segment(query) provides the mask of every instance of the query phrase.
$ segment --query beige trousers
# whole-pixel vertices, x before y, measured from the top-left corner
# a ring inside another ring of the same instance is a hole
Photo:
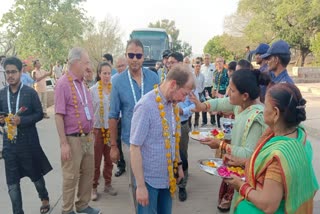
[[[61,161],[62,166],[63,182],[63,198],[62,213],[67,213],[73,210],[74,203],[75,199],[76,188],[77,186],[77,198],[75,204],[76,210],[81,210],[87,207],[89,202],[91,199],[91,194],[92,186],[94,171],[94,150],[93,137],[92,133],[87,136],[83,137],[74,137],[68,136],[67,139],[71,149],[71,159],[67,161]]]
[[[47,113],[47,92],[38,92],[38,95],[43,109],[43,113]]]

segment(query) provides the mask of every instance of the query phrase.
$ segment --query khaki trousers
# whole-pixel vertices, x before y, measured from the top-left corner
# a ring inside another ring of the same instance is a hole
[[[63,213],[67,213],[73,210],[76,188],[77,186],[77,199],[75,203],[76,210],[81,210],[86,208],[88,204],[91,199],[91,194],[92,186],[94,171],[94,151],[93,136],[91,132],[88,136],[82,137],[76,137],[68,136],[67,139],[71,149],[71,159],[67,161],[61,161],[62,166],[63,182],[63,202],[62,209]]]
[[[42,106],[43,112],[43,113],[47,113],[47,92],[38,92],[38,95]]]

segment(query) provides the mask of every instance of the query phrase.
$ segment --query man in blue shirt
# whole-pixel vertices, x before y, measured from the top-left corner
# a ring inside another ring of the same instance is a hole
[[[145,95],[138,103],[135,107],[132,122],[134,125],[131,129],[130,149],[132,168],[137,184],[136,194],[138,205],[138,214],[142,214],[146,213],[151,214],[172,214],[172,200],[171,196],[175,194],[176,185],[183,177],[183,172],[180,160],[179,153],[176,149],[179,142],[179,136],[180,128],[178,112],[175,107],[175,103],[184,102],[185,98],[195,87],[194,78],[189,67],[181,64],[177,64],[171,68],[166,78],[159,87]],[[177,173],[176,177],[173,176]]]
[[[291,56],[290,47],[287,42],[286,42],[282,40],[277,40],[279,41],[274,42],[265,54],[261,55],[261,58],[264,59],[268,60],[268,68],[270,72],[271,70],[271,78],[274,83],[282,83],[286,82],[288,83],[295,84],[294,83],[290,76],[289,76],[286,68],[289,63],[291,59]]]
[[[128,66],[128,69],[119,74],[119,75],[112,79],[112,88],[110,104],[109,118],[110,140],[111,146],[110,155],[111,159],[115,164],[120,158],[119,150],[117,146],[117,139],[118,135],[117,128],[118,121],[121,112],[121,138],[124,146],[122,146],[124,158],[127,164],[127,170],[129,174],[129,186],[133,192],[132,180],[132,176],[129,158],[129,149],[130,135],[131,121],[134,107],[141,97],[153,89],[155,84],[159,84],[159,78],[154,72],[142,67],[144,59],[143,45],[138,39],[133,39],[128,41],[126,49],[126,54]],[[134,195],[133,198],[134,203]]]
[[[25,85],[30,86],[28,87],[33,87],[33,85],[35,82],[31,77],[31,76],[28,72],[27,70],[26,72],[26,66],[27,66],[24,62],[23,65],[21,78],[21,82]]]

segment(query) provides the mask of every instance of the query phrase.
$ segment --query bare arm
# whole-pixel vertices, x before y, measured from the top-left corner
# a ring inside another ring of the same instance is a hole
[[[283,184],[280,183],[276,181],[270,179],[266,179],[264,183],[264,185],[262,191],[258,191],[254,190],[250,192],[248,196],[248,200],[252,202],[256,207],[262,210],[267,214],[271,214],[275,212],[278,208],[283,197],[284,187],[283,189]]]
[[[140,147],[132,144],[130,146],[130,158],[132,170],[135,177],[137,187],[136,191],[137,201],[139,203],[143,206],[148,205],[149,201],[148,200],[148,192],[145,183],[143,169],[142,161],[142,157]]]
[[[62,114],[55,114],[55,119],[57,130],[59,135],[61,151],[61,156],[62,160],[66,161],[67,160],[71,159],[71,152],[69,143],[68,143],[66,135],[64,129],[64,119]]]
[[[118,120],[113,118],[108,120],[110,133],[110,145],[111,143],[110,157],[112,161],[112,162],[116,163],[120,158],[120,155],[119,150],[117,146],[118,128]]]

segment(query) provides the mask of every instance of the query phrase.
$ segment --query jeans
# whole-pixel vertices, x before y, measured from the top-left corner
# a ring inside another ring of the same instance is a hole
[[[118,131],[117,144],[119,151],[120,155],[120,159],[117,163],[117,166],[119,170],[122,169],[120,170],[125,170],[126,166],[126,164],[123,153],[122,149],[121,132],[121,119],[119,119],[118,124]]]
[[[11,200],[12,206],[13,214],[24,214],[24,212],[22,206],[22,200],[20,184],[19,182],[18,184],[8,185],[8,192]],[[44,178],[42,176],[38,181],[34,182],[34,184],[38,193],[39,197],[42,200],[49,200],[48,193],[45,184]]]
[[[156,189],[152,187],[146,183],[147,191],[148,189],[149,198],[149,202],[148,206],[143,207],[141,204],[138,204],[137,210],[137,214],[171,214],[172,212],[172,200],[169,189]]]

